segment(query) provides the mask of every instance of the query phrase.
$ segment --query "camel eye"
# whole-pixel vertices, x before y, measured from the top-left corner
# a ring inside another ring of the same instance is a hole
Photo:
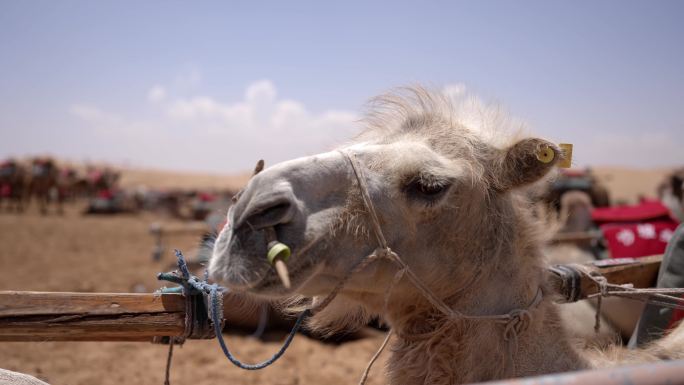
[[[437,180],[419,177],[411,180],[405,184],[404,189],[405,194],[407,195],[409,199],[418,200],[429,204],[436,203],[446,192],[449,189],[450,185],[449,181],[443,180]]]

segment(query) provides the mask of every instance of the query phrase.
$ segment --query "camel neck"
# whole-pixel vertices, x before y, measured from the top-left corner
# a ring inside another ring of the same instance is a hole
[[[538,307],[530,312],[531,318],[528,327],[513,338],[505,338],[506,326],[497,322],[481,320],[451,320],[433,313],[418,314],[394,328],[397,336],[392,349],[393,355],[389,364],[389,372],[392,384],[442,384],[452,384],[476,382],[580,369],[587,366],[572,348],[566,339],[553,304],[546,297]]]
[[[518,299],[523,297],[523,292],[528,293],[524,285],[511,285],[521,291],[508,296],[507,307],[500,301],[481,301],[469,309],[473,315],[476,308],[483,309],[494,304],[506,312],[517,309],[526,309],[529,305],[527,324],[513,335],[506,333],[510,325],[492,320],[480,319],[453,319],[429,307],[409,313],[404,309],[399,313],[404,316],[392,320],[392,326],[397,336],[389,366],[391,383],[413,383],[448,384],[475,382],[579,369],[586,365],[571,347],[564,333],[556,309],[549,296],[544,297],[535,305],[534,295],[526,293],[523,306]]]

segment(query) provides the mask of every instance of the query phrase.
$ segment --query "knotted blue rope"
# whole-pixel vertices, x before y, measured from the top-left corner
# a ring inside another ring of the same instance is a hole
[[[224,354],[232,364],[242,369],[249,370],[259,370],[271,365],[283,355],[290,345],[296,333],[301,327],[305,318],[310,315],[310,310],[303,311],[298,317],[292,329],[286,338],[281,348],[270,358],[260,363],[254,364],[247,364],[242,362],[231,353],[222,335],[223,315],[223,295],[228,292],[228,289],[217,284],[212,284],[208,283],[208,275],[206,270],[203,281],[190,273],[184,257],[181,251],[175,250],[177,261],[179,275],[175,273],[162,273],[158,274],[158,279],[176,283],[180,285],[181,292],[185,295],[202,294],[209,307],[209,316],[212,322],[215,335]],[[174,290],[166,290],[169,292]]]

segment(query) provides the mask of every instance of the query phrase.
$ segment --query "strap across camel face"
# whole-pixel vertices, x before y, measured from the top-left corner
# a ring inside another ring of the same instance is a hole
[[[234,289],[240,289],[271,297],[289,296],[296,293],[307,296],[325,296],[349,271],[378,246],[356,176],[344,153],[351,154],[357,160],[387,243],[438,296],[447,297],[460,287],[453,282],[469,282],[489,264],[495,266],[499,261],[487,259],[505,253],[516,231],[512,210],[511,191],[540,179],[563,157],[558,147],[542,139],[524,139],[502,149],[490,145],[462,126],[453,126],[450,131],[439,130],[438,135],[422,135],[413,128],[410,132],[389,131],[386,135],[362,135],[362,142],[335,151],[289,161],[267,168],[252,178],[228,213],[228,223],[217,240],[210,266],[211,276]],[[378,306],[396,271],[391,263],[381,262],[369,266],[351,277],[341,294],[372,307]],[[290,274],[291,288],[285,288],[266,257],[275,238],[292,252],[286,263]],[[394,290],[398,297],[411,294],[413,287],[399,283]]]

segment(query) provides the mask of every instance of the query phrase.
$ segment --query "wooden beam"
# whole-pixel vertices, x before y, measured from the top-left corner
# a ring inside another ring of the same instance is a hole
[[[23,315],[51,315],[76,314],[87,313],[92,315],[105,314],[156,313],[181,312],[185,310],[183,296],[179,294],[159,294],[145,293],[141,294],[123,293],[88,293],[66,292],[37,292],[15,291],[0,291],[0,317]]]
[[[185,330],[185,298],[179,294],[170,294],[147,293],[143,294],[125,293],[80,293],[56,292],[0,291],[0,341],[149,341],[154,337],[181,336]],[[229,293],[224,295],[223,309],[225,322],[232,328],[252,330],[258,324],[262,311],[270,311],[265,303],[258,306],[252,301],[246,301],[243,296]],[[270,316],[268,322],[271,327],[289,328],[295,319],[278,316]]]
[[[656,255],[632,259],[614,259],[600,260],[582,265],[582,267],[585,271],[598,273],[606,278],[608,282],[619,285],[626,284],[631,284],[636,288],[643,288],[654,287],[656,283],[659,270],[662,259],[662,255]],[[573,285],[569,276],[561,274],[557,271],[552,269],[550,271],[550,281],[557,291],[568,299],[574,296],[571,293]],[[575,293],[576,300],[586,299],[589,295],[597,293],[599,289],[594,281],[584,275],[581,275],[578,287],[579,292]],[[574,265],[560,265],[572,268]]]
[[[0,291],[0,341],[149,341],[156,336],[181,336],[185,329],[185,298],[179,294],[80,293]],[[654,285],[662,257],[654,256],[627,261],[606,260],[613,265],[605,266],[606,261],[597,261],[584,267],[606,277],[609,282],[617,284],[633,283],[635,287],[650,287]],[[246,310],[239,297],[227,295],[224,299],[224,315],[231,326],[242,326],[254,324],[256,313]],[[550,274],[551,283],[561,294],[566,295],[570,286],[568,276],[556,273],[552,270]],[[577,287],[579,291],[578,300],[598,291],[595,284],[584,276],[580,276]]]
[[[72,341],[143,340],[148,341],[155,336],[181,336],[185,327],[185,311],[184,298],[179,294],[132,294],[110,293],[62,293],[1,291],[0,296],[0,341],[48,341],[67,340]]]

